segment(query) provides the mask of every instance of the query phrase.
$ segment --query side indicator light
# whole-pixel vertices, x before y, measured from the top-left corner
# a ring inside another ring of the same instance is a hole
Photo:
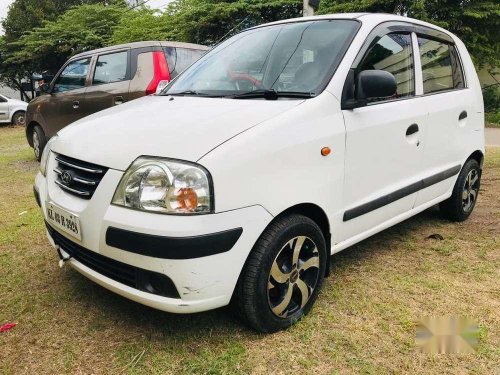
[[[327,156],[331,153],[331,149],[328,147],[323,147],[321,150],[321,155],[323,156]]]

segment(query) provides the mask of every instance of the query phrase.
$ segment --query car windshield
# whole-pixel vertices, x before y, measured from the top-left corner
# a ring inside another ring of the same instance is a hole
[[[257,94],[272,92],[275,96],[288,93],[290,97],[311,97],[320,93],[325,87],[343,56],[359,26],[357,21],[350,20],[321,20],[315,21],[290,23],[253,29],[241,33],[227,40],[208,53],[183,73],[161,93],[165,95],[195,95],[207,97],[215,96],[234,97],[257,97]]]

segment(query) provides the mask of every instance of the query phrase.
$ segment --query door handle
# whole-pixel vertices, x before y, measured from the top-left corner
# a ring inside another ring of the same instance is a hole
[[[468,112],[464,110],[464,111],[461,112],[459,116],[459,121],[466,119],[468,115],[467,113]]]
[[[115,99],[115,105],[123,104],[124,101],[123,96],[116,96]]]
[[[411,124],[406,131],[406,135],[407,137],[418,132],[419,130],[419,128],[417,124]]]
[[[73,101],[73,107],[74,109],[78,109],[79,107],[80,102],[78,101]]]

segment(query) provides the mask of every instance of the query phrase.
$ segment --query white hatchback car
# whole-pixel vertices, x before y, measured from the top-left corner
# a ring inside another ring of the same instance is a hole
[[[158,309],[176,313],[191,313],[233,304],[244,321],[257,330],[271,332],[288,327],[311,309],[329,267],[329,256],[439,203],[444,215],[453,220],[466,220],[477,202],[484,152],[484,111],[479,81],[465,45],[453,34],[427,23],[394,15],[346,14],[286,20],[249,29],[220,44],[168,85],[161,95],[151,96],[98,113],[60,131],[45,148],[34,191],[45,217],[48,237],[61,259],[95,282],[127,298]]]
[[[9,123],[15,125],[25,125],[25,116],[28,104],[21,100],[13,99],[9,97],[4,95],[0,95],[0,123]]]

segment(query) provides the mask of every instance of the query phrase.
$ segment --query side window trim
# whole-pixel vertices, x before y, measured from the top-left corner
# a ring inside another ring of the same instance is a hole
[[[461,67],[462,77],[464,86],[464,90],[465,89],[469,88],[466,71],[460,51],[457,45],[454,42],[453,46],[453,50],[454,49]]]
[[[94,55],[89,55],[81,57],[69,59],[56,74],[50,83],[50,90],[53,90],[56,83],[59,78],[66,68],[67,66],[76,61],[87,59],[90,59],[89,65],[89,69],[87,70],[87,74],[85,79],[85,83],[83,87],[78,89],[87,88],[89,85],[90,74],[94,67],[95,66],[94,61]],[[67,90],[63,92],[66,92],[75,90],[77,89],[70,89],[72,90]]]
[[[450,55],[452,49],[454,50],[458,59],[460,65],[463,83],[465,87],[459,88],[452,88],[439,91],[435,92],[431,92],[426,94],[423,91],[423,67],[420,61],[420,70],[422,75],[422,92],[420,96],[438,95],[441,94],[468,89],[469,87],[464,67],[462,58],[459,50],[455,43],[451,38],[445,39],[437,37],[430,32],[431,29],[421,27],[415,34],[415,38],[417,41],[417,52],[419,60],[420,60],[420,47],[418,43],[418,38],[421,37],[426,39],[435,41],[449,45],[450,51]]]
[[[418,37],[416,33],[412,32],[411,36],[412,40],[413,53],[414,59],[415,83],[415,97],[423,96],[423,77],[422,64],[420,55],[420,51],[418,41]]]
[[[115,50],[94,55],[92,68],[91,75],[88,77],[89,81],[89,86],[99,86],[105,84],[109,84],[119,82],[129,81],[131,78],[131,62],[130,64],[131,57],[130,48],[126,48],[128,49]],[[127,51],[127,64],[125,78],[123,81],[118,81],[106,83],[98,83],[94,84],[95,74],[97,68],[97,64],[99,57],[118,53],[122,53]]]

